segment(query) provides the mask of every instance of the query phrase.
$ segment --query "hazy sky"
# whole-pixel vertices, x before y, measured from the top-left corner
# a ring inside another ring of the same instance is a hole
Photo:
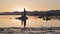
[[[22,8],[26,8],[28,10],[60,10],[60,0],[0,0],[0,12],[9,11],[16,11],[14,10],[19,11],[24,9]]]

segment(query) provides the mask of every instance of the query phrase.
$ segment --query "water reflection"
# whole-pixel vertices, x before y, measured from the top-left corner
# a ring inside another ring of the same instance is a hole
[[[54,27],[60,26],[60,21],[56,19],[53,19],[46,22],[45,20],[41,19],[36,16],[27,16],[28,18],[27,22],[27,26],[25,27],[47,27],[56,26]],[[7,16],[9,15],[4,15],[3,17],[1,14],[0,19],[0,27],[12,27],[10,26],[15,27],[23,27],[20,22],[22,21],[15,19],[16,17],[20,17],[20,15],[16,15],[12,16],[14,15]],[[13,19],[10,19],[11,18]]]

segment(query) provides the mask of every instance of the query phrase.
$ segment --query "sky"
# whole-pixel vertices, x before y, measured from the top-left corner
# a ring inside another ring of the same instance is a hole
[[[14,11],[22,11],[24,7],[25,8],[27,8],[25,9],[29,11],[36,10],[42,11],[51,10],[60,10],[60,0],[0,0],[0,12],[6,12],[7,10],[7,12],[11,11],[9,12]]]

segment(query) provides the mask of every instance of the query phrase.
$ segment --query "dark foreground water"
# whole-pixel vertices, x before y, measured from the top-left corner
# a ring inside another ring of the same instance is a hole
[[[60,34],[60,30],[56,29],[58,30],[41,30],[38,28],[26,28],[28,29],[19,28],[15,29],[11,28],[4,28],[4,31],[0,31],[0,34]]]

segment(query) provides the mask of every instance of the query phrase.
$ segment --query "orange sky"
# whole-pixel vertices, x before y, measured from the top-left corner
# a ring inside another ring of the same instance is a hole
[[[28,10],[43,10],[41,11],[46,10],[60,10],[60,0],[0,0],[0,12],[2,12],[9,11],[7,12],[12,11],[22,11],[24,7],[25,8]]]

